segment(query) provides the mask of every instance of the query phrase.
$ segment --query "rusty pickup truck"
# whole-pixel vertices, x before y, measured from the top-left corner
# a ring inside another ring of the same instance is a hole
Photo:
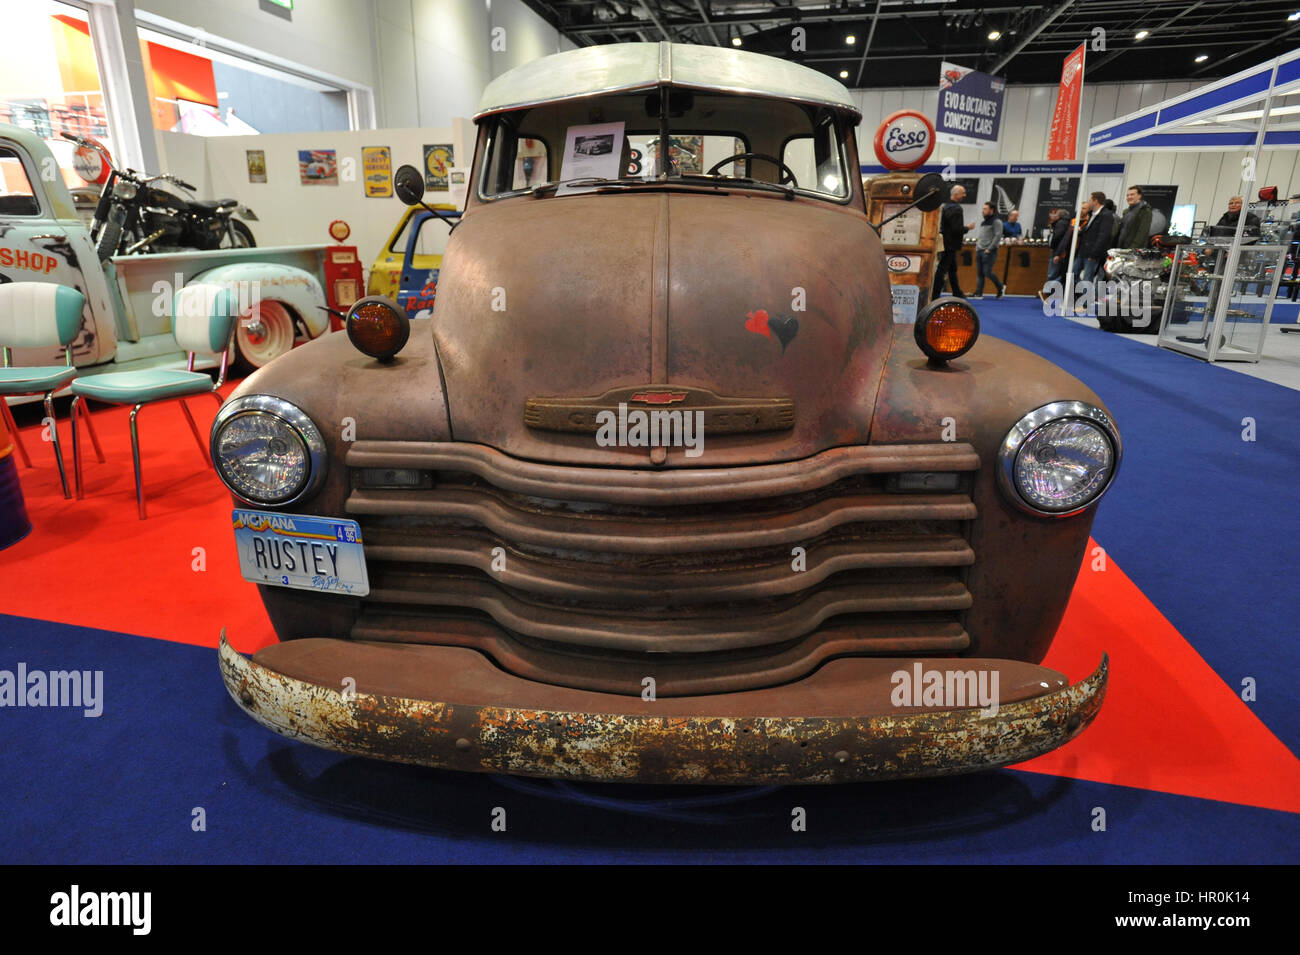
[[[279,641],[247,657],[222,638],[218,656],[226,688],[242,710],[277,733],[333,750],[457,770],[641,783],[824,783],[970,772],[1024,760],[1066,743],[1091,723],[1105,695],[1107,661],[1076,679],[1039,665],[1056,633],[1088,544],[1095,509],[1121,464],[1120,433],[1091,389],[1046,360],[980,332],[974,308],[953,297],[930,301],[911,324],[894,324],[885,255],[865,208],[855,134],[860,115],[845,87],[812,69],[745,51],[663,43],[594,46],[540,59],[496,78],[482,95],[467,206],[446,247],[433,315],[412,321],[395,302],[370,295],[348,312],[346,333],[307,344],[250,376],[225,404],[211,430],[211,456],[233,496],[232,526],[243,576],[256,583]],[[408,166],[394,180],[404,202],[421,203],[421,174]]]

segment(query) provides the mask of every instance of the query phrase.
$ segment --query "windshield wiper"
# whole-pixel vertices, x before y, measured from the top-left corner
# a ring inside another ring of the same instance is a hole
[[[530,193],[534,196],[539,196],[545,191],[563,186],[617,186],[640,185],[645,184],[647,180],[635,177],[614,178],[592,177],[581,177],[566,180],[545,182],[529,188]]]
[[[668,178],[667,182],[693,180],[705,184],[720,187],[735,185],[769,190],[778,192],[788,198],[793,199],[795,194],[793,187],[747,177],[720,177],[701,174],[680,174]]]

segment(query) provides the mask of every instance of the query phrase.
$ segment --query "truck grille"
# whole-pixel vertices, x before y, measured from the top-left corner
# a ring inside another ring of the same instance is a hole
[[[837,448],[800,461],[750,467],[644,470],[560,466],[517,460],[488,447],[461,443],[356,442],[347,454],[353,482],[346,511],[362,525],[371,590],[352,633],[356,639],[448,643],[479,647],[507,669],[551,683],[640,693],[642,677],[656,674],[659,695],[725,691],[797,679],[833,655],[954,653],[970,645],[960,620],[971,602],[964,575],[974,560],[966,528],[976,514],[970,488],[980,461],[969,444]],[[949,491],[899,492],[899,474],[948,476]],[[390,472],[421,472],[416,488],[363,486]]]

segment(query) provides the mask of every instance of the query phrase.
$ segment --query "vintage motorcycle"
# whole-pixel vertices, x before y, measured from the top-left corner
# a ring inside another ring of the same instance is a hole
[[[257,215],[234,199],[203,201],[181,194],[178,189],[193,194],[195,187],[172,175],[145,176],[130,169],[117,169],[101,144],[66,133],[62,135],[77,145],[97,151],[110,171],[100,193],[89,229],[101,261],[115,255],[227,248],[254,247],[256,243],[249,226],[233,217],[236,212],[244,218],[256,221]]]

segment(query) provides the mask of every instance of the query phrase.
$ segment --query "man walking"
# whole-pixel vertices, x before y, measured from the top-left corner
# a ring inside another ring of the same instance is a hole
[[[966,298],[958,285],[957,270],[957,256],[961,248],[965,232],[973,228],[974,223],[962,224],[961,201],[965,198],[966,190],[959,184],[953,186],[950,192],[950,201],[943,206],[940,222],[940,231],[943,242],[943,250],[939,257],[932,293],[932,299],[941,297],[945,278],[949,281],[953,295],[959,298]]]
[[[986,202],[982,209],[983,218],[977,232],[976,246],[977,282],[973,298],[983,298],[983,289],[985,278],[989,279],[997,289],[996,298],[1002,298],[1005,288],[994,273],[994,268],[1003,231],[1003,224],[991,203]]]
[[[1117,248],[1134,249],[1146,246],[1151,231],[1152,211],[1150,206],[1143,198],[1142,189],[1138,186],[1130,186],[1125,196],[1129,205],[1122,216],[1117,243]]]
[[[1044,287],[1039,293],[1039,298],[1046,302],[1049,295],[1047,287],[1063,278],[1069,253],[1070,229],[1070,211],[1063,208],[1056,208],[1049,211],[1049,224],[1051,231],[1049,242],[1051,257]]]

